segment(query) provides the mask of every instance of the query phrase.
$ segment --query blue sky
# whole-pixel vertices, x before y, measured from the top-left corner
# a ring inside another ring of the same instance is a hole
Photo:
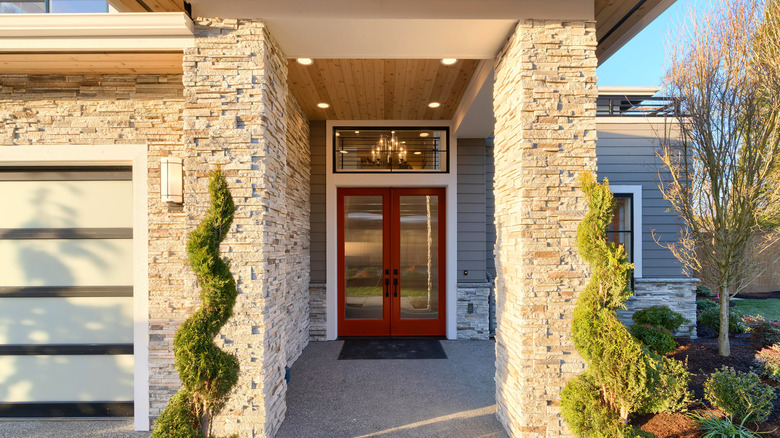
[[[713,0],[679,0],[624,46],[597,69],[598,85],[603,86],[660,86],[667,64],[667,53],[669,37],[677,34],[676,28],[684,24],[691,8],[700,9],[711,4]]]

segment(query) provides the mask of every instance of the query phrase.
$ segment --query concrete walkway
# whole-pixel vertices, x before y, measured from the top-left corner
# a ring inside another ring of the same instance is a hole
[[[435,437],[494,438],[507,436],[495,416],[494,345],[493,341],[441,341],[449,359],[426,360],[337,360],[343,341],[311,342],[293,366],[287,394],[287,414],[277,438]],[[0,421],[0,438],[146,438],[149,432],[133,432],[131,419],[116,420],[56,420]]]
[[[469,437],[507,437],[505,432],[495,416],[494,341],[441,341],[449,359],[430,360],[337,360],[342,344],[341,340],[329,342],[310,342],[291,370],[291,378],[287,394],[287,413],[277,438],[332,437]]]

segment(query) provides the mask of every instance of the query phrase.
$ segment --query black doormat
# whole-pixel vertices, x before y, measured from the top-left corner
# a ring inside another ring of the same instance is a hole
[[[340,360],[381,359],[448,359],[439,340],[431,339],[346,339],[344,343],[338,358]]]

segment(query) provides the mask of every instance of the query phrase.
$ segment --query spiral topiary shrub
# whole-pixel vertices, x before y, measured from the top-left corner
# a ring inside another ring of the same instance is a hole
[[[605,231],[613,216],[613,197],[606,180],[603,185],[596,182],[593,174],[588,172],[580,175],[580,183],[589,203],[589,211],[578,227],[577,240],[580,255],[592,268],[591,279],[579,298],[572,323],[572,336],[576,349],[589,365],[586,371],[568,382],[562,392],[562,415],[576,436],[594,438],[636,437],[644,435],[626,424],[630,414],[639,411],[653,413],[678,409],[687,405],[691,396],[688,387],[689,376],[685,367],[677,361],[659,356],[649,350],[633,337],[617,318],[615,309],[624,307],[624,302],[633,293],[628,287],[632,268],[622,247],[617,247],[606,240]]]
[[[229,230],[236,209],[223,174],[219,168],[211,173],[209,182],[210,206],[205,218],[189,236],[187,247],[190,265],[201,288],[200,297],[202,305],[176,332],[173,343],[176,369],[182,382],[182,388],[171,399],[168,405],[156,422],[151,436],[155,438],[198,438],[210,435],[212,419],[224,407],[229,393],[238,380],[239,366],[237,358],[219,349],[212,341],[220,329],[232,315],[237,293],[235,281],[229,270],[229,264],[219,256],[219,245]]]

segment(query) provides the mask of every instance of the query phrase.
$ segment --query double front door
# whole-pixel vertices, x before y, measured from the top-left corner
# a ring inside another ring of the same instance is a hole
[[[339,336],[443,336],[445,332],[445,190],[438,188],[338,188],[338,252]]]

